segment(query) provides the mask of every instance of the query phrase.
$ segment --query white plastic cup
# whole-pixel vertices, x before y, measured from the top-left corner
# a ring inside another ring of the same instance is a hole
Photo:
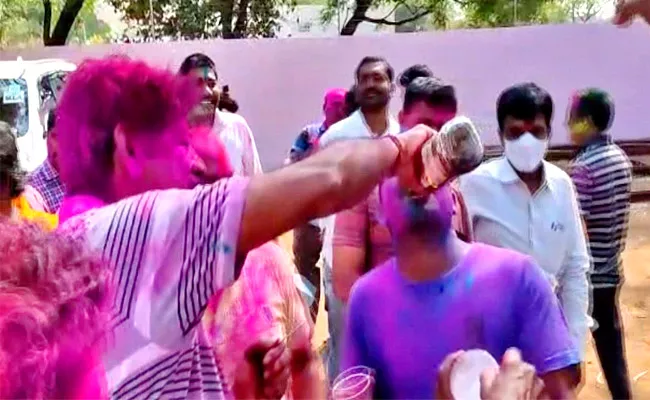
[[[348,369],[339,374],[334,381],[332,386],[331,397],[332,400],[371,400],[373,396],[375,384],[375,370],[364,366],[357,366]]]
[[[479,349],[473,349],[467,351],[457,360],[451,372],[450,379],[450,387],[452,395],[455,399],[472,400],[481,400],[481,390],[480,379],[481,375],[485,370],[500,367],[497,362],[487,351]]]

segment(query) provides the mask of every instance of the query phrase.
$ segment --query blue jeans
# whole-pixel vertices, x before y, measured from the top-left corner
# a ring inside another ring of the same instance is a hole
[[[328,319],[329,339],[327,348],[324,354],[325,359],[324,361],[327,372],[328,378],[331,384],[339,373],[339,364],[342,338],[345,320],[344,317],[344,305],[334,294],[332,283],[332,274],[331,267],[324,263],[323,283],[325,294],[325,306],[327,311]]]

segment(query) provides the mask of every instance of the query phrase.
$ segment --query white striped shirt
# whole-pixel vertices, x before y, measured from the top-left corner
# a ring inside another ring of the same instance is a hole
[[[191,190],[170,190],[149,192],[76,216],[64,223],[61,229],[74,236],[84,238],[90,246],[101,253],[113,272],[114,297],[111,335],[103,361],[107,375],[109,391],[112,399],[220,399],[228,397],[218,363],[200,322],[209,299],[218,291],[233,282],[236,249],[243,208],[247,178],[233,178]]]
[[[626,154],[607,136],[602,135],[581,150],[570,165],[569,171],[576,188],[586,226],[590,250],[594,265],[591,280],[595,288],[615,286],[622,282],[622,254],[625,248],[630,207],[632,176],[632,166]]]

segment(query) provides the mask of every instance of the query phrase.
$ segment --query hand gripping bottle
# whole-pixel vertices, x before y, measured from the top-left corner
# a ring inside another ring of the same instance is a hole
[[[457,116],[445,124],[440,131],[424,144],[422,150],[422,164],[423,168],[421,182],[426,189],[435,190],[460,175],[472,171],[483,161],[484,149],[478,131],[469,118],[462,116]]]

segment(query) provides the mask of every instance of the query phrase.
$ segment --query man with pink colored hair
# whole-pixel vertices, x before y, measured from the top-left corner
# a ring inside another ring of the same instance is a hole
[[[108,271],[98,258],[80,243],[59,235],[46,232],[38,225],[22,222],[12,222],[0,216],[0,252],[3,256],[0,266],[0,399],[102,399],[107,397],[104,372],[98,362],[101,352],[108,323]]]
[[[228,397],[213,351],[200,323],[208,301],[237,277],[247,252],[305,222],[336,212],[358,202],[385,176],[398,175],[403,186],[421,192],[414,170],[414,157],[418,157],[420,148],[433,132],[422,126],[398,136],[377,140],[361,140],[338,144],[300,163],[264,175],[223,179],[209,185],[200,185],[205,167],[191,146],[187,115],[199,100],[195,83],[165,71],[120,56],[83,62],[70,76],[58,109],[60,149],[66,149],[60,161],[61,176],[69,195],[61,208],[74,210],[60,228],[102,253],[113,275],[112,346],[102,357],[112,399],[170,397],[219,399]],[[234,391],[238,398],[279,398],[286,392],[289,365],[296,365],[295,354],[309,354],[302,349],[289,352],[282,337],[268,337],[251,346],[238,371]],[[96,107],[95,100],[101,97],[102,107]]]

